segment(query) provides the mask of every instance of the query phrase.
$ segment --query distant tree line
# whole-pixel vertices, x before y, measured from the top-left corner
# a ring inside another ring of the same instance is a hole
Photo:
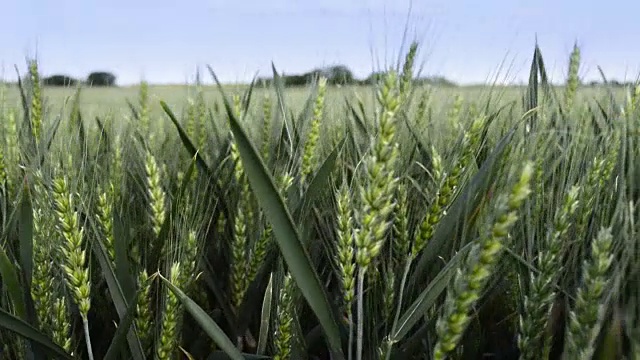
[[[57,74],[45,77],[42,79],[44,86],[56,86],[60,87],[75,86],[81,83],[84,84],[95,87],[108,87],[116,85],[116,76],[112,73],[104,71],[91,72],[84,81],[78,79],[64,74]]]
[[[281,77],[284,86],[305,86],[312,82],[320,76],[324,76],[327,80],[327,83],[331,85],[368,85],[377,83],[384,76],[384,72],[374,72],[365,78],[361,79],[356,78],[351,70],[347,67],[343,65],[330,66],[332,67],[316,69],[300,74],[282,74]],[[441,86],[458,86],[454,82],[444,77],[422,77],[414,80],[418,84],[429,84]],[[256,80],[257,84],[270,85],[273,81],[273,77],[263,77]]]
[[[363,79],[358,79],[348,67],[343,65],[337,65],[323,68],[317,68],[301,74],[282,74],[281,78],[286,87],[305,86],[311,83],[320,76],[326,77],[328,85],[368,85],[376,83],[383,78],[384,72],[374,72]],[[63,74],[56,74],[43,78],[43,84],[46,86],[56,86],[60,87],[75,86],[80,84],[84,84],[95,87],[108,87],[116,85],[116,77],[113,73],[105,71],[97,71],[91,73],[83,80]],[[458,85],[450,80],[440,76],[433,77],[421,77],[414,80],[416,84],[426,84],[453,87]],[[273,77],[258,78],[257,84],[269,85],[273,83]]]
[[[606,85],[614,87],[635,87],[638,83],[634,81],[621,81],[614,79],[610,80],[608,80]],[[592,87],[596,87],[605,85],[606,84],[602,81],[598,81],[594,80],[588,83],[588,86]]]

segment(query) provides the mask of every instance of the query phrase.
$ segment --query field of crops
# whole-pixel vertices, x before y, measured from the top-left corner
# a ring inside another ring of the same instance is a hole
[[[369,87],[332,87],[321,78],[306,88],[283,88],[276,77],[274,86],[140,86],[128,88],[42,88],[36,62],[29,63],[29,82],[3,87],[0,108],[0,347],[0,359],[378,359],[640,359],[639,227],[635,156],[639,155],[640,89],[582,88],[578,80],[579,48],[574,48],[563,87],[548,84],[540,50],[534,50],[528,87],[435,88],[413,85],[416,43],[396,69],[389,70],[382,81]]]

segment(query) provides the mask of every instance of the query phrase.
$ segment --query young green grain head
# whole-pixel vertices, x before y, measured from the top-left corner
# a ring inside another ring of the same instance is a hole
[[[426,125],[427,117],[427,113],[429,106],[430,95],[431,95],[429,91],[423,91],[420,96],[420,99],[417,106],[416,113],[415,122],[421,130]]]
[[[164,306],[160,332],[156,348],[156,355],[159,360],[167,360],[175,358],[178,344],[179,336],[178,328],[182,317],[183,312],[180,301],[174,293],[169,288],[165,286]],[[181,272],[182,270],[180,262],[174,262],[171,267],[169,279],[172,284],[179,288],[183,288],[183,284],[179,280],[183,278]]]
[[[316,149],[319,137],[320,137],[320,128],[323,117],[326,91],[327,79],[323,77],[320,77],[318,85],[318,92],[314,106],[310,130],[308,134],[307,139],[304,145],[301,172],[301,184],[306,184],[306,178],[313,172],[316,165],[317,149]]]
[[[53,180],[53,195],[55,202],[55,210],[58,220],[58,229],[63,239],[61,249],[63,260],[62,268],[67,280],[67,286],[72,298],[78,307],[83,323],[88,354],[90,359],[93,359],[93,355],[89,331],[89,319],[88,315],[91,305],[91,285],[88,265],[86,257],[86,252],[83,248],[83,244],[84,230],[79,221],[79,216],[75,208],[74,198],[70,190],[64,177],[59,177]]]
[[[568,231],[570,227],[572,218],[578,207],[579,201],[580,187],[574,186],[568,191],[560,208],[556,211],[553,230],[549,235],[538,255],[538,267],[539,273],[531,276],[530,281],[530,291],[524,300],[524,310],[520,317],[520,331],[518,343],[521,353],[520,358],[524,360],[532,359],[539,359],[541,349],[544,349],[543,353],[548,355],[549,339],[545,331],[553,302],[556,294],[555,289],[557,274],[562,267],[561,260],[562,252]]]
[[[277,314],[274,341],[275,349],[274,360],[286,360],[290,359],[293,336],[294,306],[294,283],[289,273],[287,273],[284,278],[284,282],[280,294],[277,310]]]
[[[136,303],[136,312],[134,321],[141,344],[146,355],[150,350],[153,338],[153,318],[151,308],[151,300],[152,281],[144,268],[138,273],[137,284],[141,290]]]
[[[97,219],[102,228],[103,232],[104,242],[109,257],[112,263],[115,264],[115,251],[114,242],[113,223],[112,219],[113,213],[113,203],[109,197],[109,193],[113,193],[113,191],[99,193],[97,208]]]
[[[63,177],[59,177],[54,180],[53,185],[55,204],[55,209],[58,220],[58,229],[64,240],[62,246],[61,250],[64,256],[64,261],[63,268],[67,278],[67,284],[80,311],[81,316],[87,320],[90,307],[90,291],[91,287],[86,258],[86,252],[83,248],[83,241],[84,231],[79,222],[78,214],[75,209],[74,199],[72,194],[67,185],[67,181]]]
[[[109,176],[111,183],[117,185],[121,185],[121,180],[123,176],[123,165],[122,148],[122,144],[120,134],[117,134],[114,139],[113,146],[113,156]]]
[[[65,297],[61,297],[56,299],[49,311],[52,311],[53,315],[52,334],[52,338],[55,343],[61,347],[68,353],[70,353],[72,344],[71,331],[70,314]]]
[[[352,308],[355,292],[355,275],[356,265],[354,261],[355,252],[353,238],[353,212],[349,189],[344,183],[337,194],[337,207],[338,211],[337,234],[338,240],[336,243],[336,260],[338,267],[338,278],[341,282],[345,311],[350,319],[352,315]]]
[[[160,169],[155,158],[150,151],[146,152],[145,166],[147,181],[147,188],[149,199],[149,204],[151,212],[151,217],[152,229],[156,239],[159,235],[166,216],[166,196],[162,187],[162,177]]]
[[[199,241],[196,231],[190,229],[185,240],[180,242],[181,249],[180,260],[183,270],[180,274],[184,277],[179,281],[184,285],[186,290],[191,290],[196,278],[198,267],[198,261],[201,247]]]
[[[31,129],[37,145],[39,144],[43,126],[43,102],[40,76],[38,68],[38,64],[36,60],[31,60],[29,63],[29,72],[31,84],[31,102],[30,111]]]
[[[272,110],[272,106],[271,99],[268,93],[265,93],[263,101],[263,116],[262,139],[262,156],[265,161],[269,158],[269,149],[271,133]]]
[[[408,96],[410,92],[412,87],[413,77],[413,70],[418,48],[418,42],[413,42],[410,46],[404,61],[399,87],[399,92],[404,102]]]
[[[381,249],[388,230],[391,226],[389,219],[394,210],[395,204],[393,200],[397,183],[397,179],[394,173],[399,153],[398,145],[395,141],[396,125],[395,117],[400,105],[400,100],[397,88],[397,75],[391,70],[386,77],[385,81],[378,94],[378,100],[381,108],[377,137],[373,139],[373,145],[370,154],[364,159],[365,178],[359,189],[360,199],[363,206],[357,215],[359,228],[355,236],[356,254],[356,262],[363,272],[378,255]]]
[[[139,95],[138,93],[140,110],[139,111],[139,127],[142,134],[149,134],[150,128],[150,120],[149,97],[149,86],[147,81],[141,81],[139,88]]]
[[[460,94],[456,94],[454,98],[453,104],[448,113],[448,124],[453,128],[457,130],[461,128],[461,122],[462,108],[464,104],[464,97]]]
[[[613,237],[610,228],[602,228],[591,244],[591,259],[584,261],[583,266],[582,278],[583,282],[577,292],[575,305],[570,313],[569,325],[567,329],[567,359],[588,359],[592,357],[595,349],[595,341],[602,325],[605,308],[604,303],[610,277],[609,271],[613,262]]]
[[[565,92],[565,106],[570,110],[573,106],[578,87],[580,82],[579,77],[580,58],[581,56],[579,47],[575,43],[570,57],[568,72],[567,81]]]
[[[196,139],[197,129],[197,121],[196,106],[196,102],[192,98],[188,98],[186,108],[187,108],[186,113],[186,119],[185,130],[187,134],[190,139]]]
[[[450,174],[440,175],[444,178],[428,211],[416,231],[415,238],[411,254],[412,258],[416,258],[426,246],[433,235],[435,228],[450,205],[457,189],[460,181],[472,159],[474,153],[479,145],[482,130],[485,124],[486,118],[482,116],[474,120],[468,133],[466,133],[463,139],[462,152],[454,165]]]
[[[55,228],[56,222],[55,213],[51,210],[51,206],[49,194],[43,185],[43,180],[41,171],[36,171],[33,177],[33,191],[32,195],[33,201],[33,258],[34,260],[32,274],[31,293],[39,324],[39,328],[46,332],[50,332],[53,321],[51,310],[54,304],[54,300],[56,296],[56,277],[52,276],[57,259],[54,252],[54,239],[59,235],[51,230]]]
[[[442,313],[436,325],[437,341],[433,351],[433,358],[437,360],[445,359],[457,346],[470,321],[469,311],[480,297],[499,257],[510,229],[518,218],[518,210],[531,192],[529,184],[534,166],[528,162],[524,167],[519,178],[508,195],[499,197],[494,222],[488,234],[483,235],[478,243],[474,245],[467,258],[466,267],[458,270],[452,285],[448,290]]]
[[[206,144],[208,140],[208,110],[204,92],[204,89],[200,86],[198,89],[197,95],[196,106],[197,126],[199,134],[197,138],[198,148],[204,150]]]
[[[252,195],[249,182],[245,174],[243,165],[237,145],[232,135],[231,150],[231,158],[234,164],[233,174],[240,191],[240,196],[234,222],[234,232],[231,245],[232,252],[231,275],[231,286],[233,303],[236,308],[240,306],[243,300],[245,291],[248,285],[246,275],[249,266],[247,262],[248,258],[248,253],[249,235],[251,231],[250,225],[253,224],[254,214],[252,204]]]
[[[16,120],[16,110],[12,107],[7,111],[7,115],[5,129],[6,155],[8,164],[18,164],[19,158],[18,133],[18,126]]]
[[[234,234],[232,242],[232,262],[231,281],[233,304],[237,309],[241,305],[245,291],[248,285],[246,276],[247,262],[247,239],[248,235],[247,230],[247,221],[242,207],[239,207],[234,222]]]

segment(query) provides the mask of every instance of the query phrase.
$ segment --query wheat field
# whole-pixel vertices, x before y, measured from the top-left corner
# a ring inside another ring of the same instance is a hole
[[[485,86],[444,88],[414,85],[414,62],[418,44],[411,45],[402,63],[388,71],[378,85],[335,88],[319,77],[306,88],[284,88],[278,80],[271,87],[218,85],[154,86],[146,83],[124,88],[42,88],[37,62],[29,62],[29,83],[3,86],[0,101],[0,288],[0,358],[7,359],[485,359],[640,359],[638,272],[639,240],[637,167],[640,88],[583,87],[579,82],[580,48],[574,48],[562,86],[548,84],[540,50],[535,48],[529,85],[520,87]]]

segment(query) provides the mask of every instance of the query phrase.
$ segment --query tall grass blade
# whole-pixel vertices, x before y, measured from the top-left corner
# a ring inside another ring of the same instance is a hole
[[[115,273],[117,281],[121,288],[125,299],[128,299],[133,297],[136,291],[135,281],[132,275],[131,266],[129,259],[129,250],[130,238],[126,230],[130,228],[124,223],[124,219],[118,213],[114,211],[112,218],[113,223],[114,239],[115,267]]]
[[[176,128],[178,132],[183,145],[191,157],[195,157],[198,166],[200,170],[208,174],[211,174],[211,170],[210,166],[206,163],[202,156],[198,153],[197,149],[192,141],[177,119],[173,112],[166,103],[165,101],[160,101],[160,105]]]
[[[40,152],[39,165],[42,166],[46,159],[46,154],[49,154],[54,139],[56,135],[62,120],[62,116],[58,116],[55,120],[51,129],[46,135],[46,139],[42,142]]]
[[[103,360],[118,360],[124,351],[124,346],[131,329],[132,324],[135,319],[137,300],[141,292],[139,289],[133,298],[130,302],[130,304],[126,312],[124,317],[118,325]]]
[[[97,259],[107,284],[110,295],[121,322],[123,322],[129,308],[129,303],[117,278],[111,265],[106,249],[101,241],[92,241],[91,246],[93,252]],[[127,335],[127,339],[131,353],[132,358],[136,360],[144,360],[144,352],[140,340],[134,331],[129,330]],[[94,231],[96,230],[93,222],[89,221],[88,224],[92,227]]]
[[[22,291],[17,273],[16,268],[9,258],[2,244],[0,244],[0,282],[10,298],[16,314],[22,321],[27,321],[27,313]]]
[[[25,178],[22,194],[22,198],[19,205],[19,219],[18,217],[19,233],[20,261],[20,265],[23,271],[23,275],[26,281],[25,288],[31,288],[31,275],[33,272],[33,212],[31,200],[31,195]]]

